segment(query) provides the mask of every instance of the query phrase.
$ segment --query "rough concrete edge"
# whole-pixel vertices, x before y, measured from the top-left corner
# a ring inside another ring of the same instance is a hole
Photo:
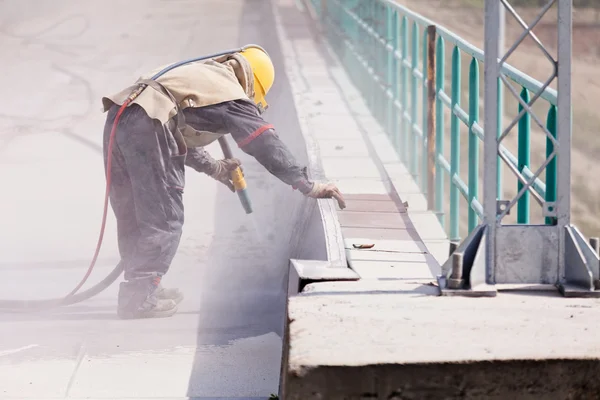
[[[314,6],[310,0],[300,0],[315,28],[317,39],[331,58],[337,62],[342,72],[338,74],[332,73],[332,79],[336,81],[341,91],[346,94],[350,110],[356,113],[356,109],[369,110],[363,96],[354,85],[347,73],[345,68],[327,40],[323,36],[323,27]],[[383,169],[388,181],[386,184],[392,192],[404,200],[407,195],[420,198],[420,202],[427,203],[426,197],[421,193],[410,193],[399,190],[394,183],[394,174],[389,170],[388,165],[393,164],[399,164],[404,166],[396,152],[394,152],[393,161],[383,161],[384,152],[388,149],[394,147],[382,126],[374,117],[370,111],[368,111],[369,126],[376,128],[369,130],[363,129],[365,139],[374,151],[378,159],[377,163]],[[413,214],[425,214],[436,215],[433,211],[427,210],[410,211],[410,203],[407,212],[408,218],[406,222],[408,226],[413,228],[420,240],[420,244],[427,253],[431,254],[440,268],[447,259],[449,254],[437,256],[436,252],[430,250],[430,245],[442,243],[449,249],[450,242],[443,226],[438,220],[435,228],[442,234],[438,237],[431,239],[423,239],[425,231],[423,225],[417,225],[409,218]],[[385,144],[374,143],[373,137],[379,135],[385,138]],[[418,187],[420,186],[414,176],[410,175],[410,183]],[[363,128],[362,122],[358,121],[359,125]],[[340,75],[344,81],[340,82]]]
[[[346,256],[345,243],[333,199],[318,199],[316,202],[324,233],[327,260],[320,261],[314,260],[301,260],[291,259],[289,264],[287,289],[288,293],[287,297],[295,295],[302,291],[304,285],[314,281],[349,280],[359,280],[358,274],[349,268]],[[298,114],[298,120],[307,153],[309,176],[314,179],[325,179],[325,174],[321,161],[319,147],[304,118],[300,115],[302,109],[299,105],[296,96],[292,96]],[[276,0],[273,0],[271,5],[275,21],[275,28],[283,53],[283,63],[291,85],[297,74],[297,58],[288,54],[284,49],[283,42],[287,37],[282,27],[281,17]],[[278,395],[281,399],[285,391],[285,377],[288,363],[289,339],[288,301],[286,301],[284,317],[284,331],[282,341],[282,349]],[[300,2],[296,0],[295,4],[301,12],[306,12]]]
[[[290,262],[290,267],[288,285],[288,296],[293,296],[301,293],[308,284],[317,282],[334,281],[355,281],[360,279],[358,274],[352,268],[338,268],[332,267],[328,261],[291,259]]]
[[[295,393],[285,398],[290,400],[325,399],[435,399],[518,399],[542,400],[559,399],[597,399],[600,385],[596,379],[599,369],[597,361],[592,359],[569,360],[559,359],[537,360],[517,360],[504,361],[496,360],[459,363],[378,364],[367,368],[351,366],[308,368],[294,377],[290,384]]]
[[[345,247],[340,224],[333,199],[316,199],[317,207],[324,231],[325,245],[327,256],[327,262],[322,265],[323,268],[348,268],[348,263],[346,257]],[[325,178],[324,170],[320,158],[320,152],[319,147],[307,124],[305,118],[300,114],[302,109],[297,100],[296,96],[292,96],[298,115],[298,120],[307,153],[308,163],[308,175],[313,179],[321,180]],[[276,2],[272,2],[273,14],[276,22],[275,26],[277,35],[280,39],[280,44],[283,52],[284,64],[288,80],[292,83],[297,75],[297,64],[296,57],[290,57],[289,52],[284,50],[282,39],[287,37],[282,28],[282,23]],[[299,6],[297,2],[294,3]]]

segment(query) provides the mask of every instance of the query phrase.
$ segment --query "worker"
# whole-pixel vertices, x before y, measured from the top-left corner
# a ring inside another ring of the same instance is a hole
[[[123,319],[167,317],[174,315],[184,295],[176,288],[163,288],[160,280],[167,272],[179,246],[184,221],[183,192],[185,185],[184,165],[205,174],[234,190],[230,175],[240,164],[239,159],[214,159],[203,147],[229,133],[244,152],[252,156],[269,172],[309,198],[335,198],[342,209],[346,206],[343,197],[335,184],[309,180],[306,167],[299,164],[288,148],[279,138],[274,127],[260,116],[268,107],[265,97],[273,85],[275,74],[273,64],[267,53],[259,47],[250,47],[238,52],[200,62],[188,63],[171,70],[154,80],[149,80],[159,69],[139,78],[135,84],[114,95],[102,98],[103,112],[107,112],[104,134],[104,159],[106,168],[110,134],[119,108],[141,82],[150,85],[123,110],[117,125],[112,150],[110,201],[117,223],[118,246],[125,277],[119,288],[117,314]]]

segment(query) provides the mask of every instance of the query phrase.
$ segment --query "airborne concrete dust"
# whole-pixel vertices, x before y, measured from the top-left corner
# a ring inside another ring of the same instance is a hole
[[[0,3],[0,45],[3,61],[0,65],[0,181],[4,187],[1,204],[0,269],[3,274],[0,299],[36,299],[65,295],[80,280],[94,252],[101,216],[104,185],[101,145],[104,116],[100,111],[100,97],[130,84],[142,73],[168,63],[254,42],[267,48],[280,74],[270,94],[271,109],[265,115],[302,162],[307,159],[277,38],[272,33],[273,19],[270,1],[211,0],[166,2],[157,0],[109,1],[97,3],[62,0],[43,2],[31,0],[5,0]],[[55,396],[86,397],[268,397],[278,386],[281,340],[285,302],[284,287],[295,227],[305,202],[300,195],[269,174],[251,158],[234,150],[242,161],[255,212],[247,218],[236,196],[210,179],[187,169],[185,198],[186,218],[180,249],[165,280],[165,286],[177,286],[187,295],[174,318],[159,320],[121,321],[116,319],[116,284],[91,300],[46,314],[0,314],[0,396],[38,399]],[[114,220],[111,210],[104,246],[96,269],[90,278],[91,285],[99,280],[118,262]],[[220,155],[217,147],[210,147],[213,154]]]

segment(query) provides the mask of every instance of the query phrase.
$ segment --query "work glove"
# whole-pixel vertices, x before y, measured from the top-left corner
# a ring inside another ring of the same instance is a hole
[[[336,199],[341,210],[347,207],[343,196],[335,184],[331,183],[314,182],[313,188],[310,192],[306,194],[307,197],[316,198],[334,198]]]
[[[216,161],[213,167],[213,171],[210,175],[211,177],[227,186],[232,192],[236,192],[231,178],[231,172],[241,165],[240,160],[234,158],[230,159],[215,160]]]

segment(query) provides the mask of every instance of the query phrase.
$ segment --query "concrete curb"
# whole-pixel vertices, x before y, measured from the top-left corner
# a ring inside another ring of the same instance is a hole
[[[290,259],[287,286],[287,297],[299,295],[307,284],[315,282],[340,281],[355,281],[359,279],[359,275],[349,267],[346,253],[345,244],[334,200],[328,199],[321,199],[317,200],[305,199],[305,205],[298,220],[302,222],[302,227],[296,230],[291,248],[295,250],[294,257]],[[303,112],[296,96],[294,97],[300,128],[305,145],[308,162],[308,174],[312,179],[321,180],[326,180],[325,172],[321,161],[319,145],[307,123],[307,119]],[[288,302],[286,302],[283,343],[279,391],[279,396],[283,399],[284,387],[284,379],[288,364],[289,340]],[[289,81],[298,84],[301,79],[298,73],[298,60],[285,53],[285,66]],[[278,5],[275,1],[272,5],[274,17],[276,22],[275,27],[279,38],[285,37],[282,26],[281,16],[278,11]],[[298,7],[300,3],[296,2],[292,4]]]
[[[297,250],[295,257],[290,260],[290,295],[297,293],[303,282],[314,281],[343,280],[358,280],[358,275],[349,269],[346,255],[345,246],[334,200],[330,199],[319,199],[315,200],[307,200],[308,204],[304,208],[300,220],[304,221],[304,225],[295,236],[296,246],[291,247]],[[321,161],[319,145],[307,124],[307,120],[296,97],[294,98],[303,138],[305,143],[308,161],[308,174],[312,179],[321,180],[326,180],[324,169]],[[301,80],[298,73],[298,60],[286,53],[285,58],[286,71],[289,81],[298,84]],[[278,37],[285,37],[282,27],[281,17],[277,9],[277,5],[273,4]],[[304,259],[310,253],[310,259]],[[293,3],[296,7],[299,3]]]

